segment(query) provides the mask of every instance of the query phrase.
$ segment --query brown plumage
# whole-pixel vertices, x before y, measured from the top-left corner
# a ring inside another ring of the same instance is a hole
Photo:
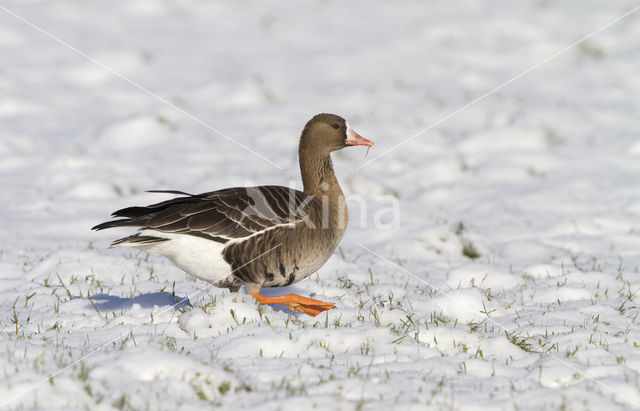
[[[373,145],[370,141],[361,137],[352,130],[343,118],[330,114],[318,114],[307,123],[300,138],[299,157],[303,186],[303,192],[280,186],[236,187],[195,195],[174,191],[163,191],[182,196],[144,207],[130,207],[119,210],[111,215],[120,219],[98,224],[93,230],[129,226],[141,227],[139,233],[114,241],[111,246],[127,246],[139,248],[152,254],[163,255],[187,272],[216,286],[237,289],[243,284],[260,303],[280,303],[314,316],[334,305],[292,294],[267,298],[259,294],[259,288],[289,285],[305,278],[319,269],[333,253],[346,229],[348,218],[344,197],[334,173],[330,153],[350,145]]]

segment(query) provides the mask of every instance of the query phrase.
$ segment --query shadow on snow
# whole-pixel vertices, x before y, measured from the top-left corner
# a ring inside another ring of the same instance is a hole
[[[125,297],[114,296],[107,294],[98,294],[94,295],[89,298],[99,311],[117,311],[123,309],[130,309],[133,305],[137,305],[143,308],[149,308],[167,306],[174,306],[174,310],[183,307],[193,307],[187,296],[181,297],[168,292],[155,292],[139,295],[131,298]],[[296,293],[296,287],[288,286],[282,287],[265,287],[261,289],[261,294],[268,296],[279,295],[289,293]],[[291,311],[286,305],[276,304],[271,304],[270,306],[275,311],[295,315],[299,315],[302,313],[295,311]]]
[[[134,304],[138,305],[142,308],[152,308],[155,306],[172,306],[176,309],[187,306],[190,307],[192,306],[187,297],[181,297],[168,292],[157,292],[153,293],[142,294],[131,298],[108,295],[109,294],[97,294],[90,297],[90,299],[99,311],[116,311],[122,309],[130,309]]]

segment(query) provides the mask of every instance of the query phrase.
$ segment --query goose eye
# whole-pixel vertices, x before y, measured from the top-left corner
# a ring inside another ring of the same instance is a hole
[[[337,124],[333,124],[332,126],[334,129],[338,129],[340,128],[339,124],[335,123]]]

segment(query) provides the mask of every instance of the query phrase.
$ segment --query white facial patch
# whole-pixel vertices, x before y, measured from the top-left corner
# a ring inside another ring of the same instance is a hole
[[[345,121],[346,128],[346,132],[347,140],[351,140],[355,139],[355,133],[350,126],[348,122]]]

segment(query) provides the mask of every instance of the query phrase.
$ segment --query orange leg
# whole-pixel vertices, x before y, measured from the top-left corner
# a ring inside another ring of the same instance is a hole
[[[251,295],[261,304],[280,304],[287,305],[292,312],[296,310],[302,312],[311,316],[315,316],[326,310],[335,308],[334,304],[329,302],[325,302],[302,296],[295,294],[287,294],[276,296],[263,296],[258,291],[248,293]]]

